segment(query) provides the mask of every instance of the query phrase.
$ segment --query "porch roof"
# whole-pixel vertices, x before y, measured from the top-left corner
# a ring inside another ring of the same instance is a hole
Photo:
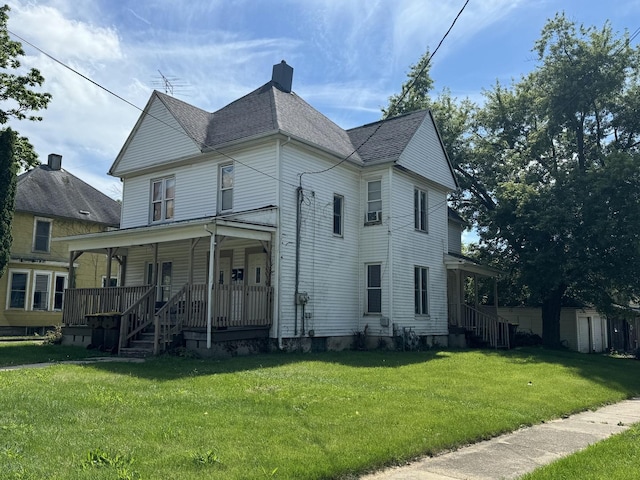
[[[213,218],[209,217],[201,219],[155,225],[73,236],[57,238],[52,241],[64,241],[68,243],[69,251],[102,252],[110,248],[117,249],[117,253],[125,254],[127,247],[207,237],[213,234],[217,235],[261,241],[271,241],[271,234],[276,231],[276,226],[243,221]]]
[[[463,255],[449,253],[444,255],[444,263],[448,271],[449,270],[459,270],[477,274],[489,277],[500,277],[501,271],[495,268],[480,264],[470,258]]]

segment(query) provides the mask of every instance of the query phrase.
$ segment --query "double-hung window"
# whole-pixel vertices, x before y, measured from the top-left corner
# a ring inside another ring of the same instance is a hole
[[[371,314],[381,314],[382,310],[382,295],[381,272],[381,264],[368,264],[366,267],[366,288],[367,298],[366,313]]]
[[[26,310],[27,289],[29,278],[29,273],[26,271],[10,271],[9,276],[10,284],[9,291],[8,308]]]
[[[220,201],[220,211],[229,211],[233,209],[233,199],[234,177],[234,164],[228,164],[220,167],[220,193],[219,197]]]
[[[427,192],[423,190],[416,188],[414,191],[414,217],[415,229],[419,231],[426,232],[428,231],[428,219],[427,208],[428,210]]]
[[[45,311],[49,309],[49,291],[51,280],[51,273],[43,273],[35,272],[33,284],[32,305],[32,310],[43,310]]]
[[[35,218],[34,223],[34,228],[33,245],[32,250],[35,252],[39,252],[50,253],[50,245],[52,221],[48,219]]]
[[[367,182],[367,202],[366,223],[381,223],[382,217],[382,184],[381,180],[376,180]]]
[[[67,276],[62,274],[55,274],[54,285],[53,308],[55,310],[62,310],[63,306],[64,298],[64,291],[67,285]]]
[[[153,222],[159,222],[174,219],[175,187],[175,177],[166,177],[168,178],[157,179],[152,181],[152,195],[151,206],[152,210],[151,217]]]
[[[337,236],[343,236],[344,220],[344,197],[336,194],[333,198],[333,234]]]
[[[428,315],[428,268],[424,267],[416,267],[414,269],[414,295],[415,315]]]

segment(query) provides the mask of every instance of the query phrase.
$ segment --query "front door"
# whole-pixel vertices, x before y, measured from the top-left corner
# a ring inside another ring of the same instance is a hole
[[[248,287],[245,297],[246,299],[245,306],[247,313],[247,321],[250,323],[259,323],[266,318],[268,305],[267,302],[267,295],[265,287],[267,283],[266,256],[263,252],[258,253],[252,253],[248,255],[247,264],[247,283]]]

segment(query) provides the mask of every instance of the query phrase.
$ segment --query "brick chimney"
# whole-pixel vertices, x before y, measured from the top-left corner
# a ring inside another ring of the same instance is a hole
[[[291,93],[293,71],[292,67],[286,64],[285,60],[282,60],[280,64],[273,65],[272,80],[279,88],[281,90],[287,93]]]
[[[62,155],[52,153],[48,155],[48,165],[51,170],[61,170]]]

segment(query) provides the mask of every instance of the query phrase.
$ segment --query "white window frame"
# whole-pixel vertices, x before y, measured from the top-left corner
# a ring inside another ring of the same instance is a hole
[[[31,301],[30,310],[35,311],[50,311],[51,302],[50,304],[51,297],[52,273],[51,271],[37,271],[33,271],[31,286],[31,296],[30,294]],[[47,277],[47,290],[44,296],[46,303],[45,308],[35,308],[36,283],[39,276],[43,276]]]
[[[31,279],[31,271],[23,269],[9,269],[7,273],[8,275],[7,283],[7,287],[6,310],[27,310],[28,305],[28,301],[30,294],[29,290]],[[11,307],[11,295],[13,287],[13,273],[20,274],[26,274],[25,290],[25,294],[23,307]]]
[[[382,313],[382,263],[369,263],[365,265],[365,290],[366,294],[365,303],[365,313],[371,315],[381,315]],[[379,311],[372,311],[370,307],[369,295],[371,291],[378,291],[380,300],[380,307]],[[371,267],[378,267],[379,271],[379,285],[369,285],[369,273]]]
[[[219,189],[218,187],[219,194],[219,212],[228,212],[233,210],[234,199],[235,173],[235,165],[232,163],[226,163],[219,166]],[[224,185],[225,175],[225,170],[230,170],[231,176],[231,181],[230,185]],[[226,192],[230,192],[230,201],[231,205],[225,205],[224,201],[224,197]]]
[[[64,292],[68,286],[68,274],[66,273],[54,272],[53,283],[51,295],[51,309],[55,311],[62,311],[64,304]],[[56,309],[56,295],[58,292],[56,291],[57,279],[62,278],[65,280],[63,281],[62,300],[61,307]]]
[[[32,252],[43,253],[50,253],[51,249],[51,243],[53,224],[53,220],[49,218],[39,217],[34,217],[33,235],[32,242]],[[44,250],[36,248],[37,231],[37,227],[38,223],[45,223],[49,224],[49,227],[47,243],[47,248]]]
[[[428,233],[428,192],[425,190],[415,186],[414,191],[414,226],[417,231]]]
[[[111,276],[111,281],[115,281],[115,285],[106,285],[106,279],[107,279],[106,275],[102,275],[101,278],[101,284],[102,288],[115,287],[117,287],[119,285],[119,281],[118,276]],[[109,282],[112,283],[114,282]]]
[[[422,266],[414,266],[414,312],[416,316],[428,316],[430,303],[429,298],[429,268]]]
[[[378,224],[382,222],[382,179],[376,179],[374,180],[368,180],[367,183],[366,194],[367,210],[365,216],[365,224]],[[379,184],[379,190],[371,192],[371,186],[374,184]],[[376,194],[372,199],[372,193]]]
[[[333,223],[333,235],[337,237],[344,237],[344,195],[334,194],[333,197],[333,217],[332,215]],[[339,212],[336,212],[336,201],[340,202],[339,208]],[[336,226],[338,227],[336,230]]]
[[[175,201],[176,181],[175,176],[169,176],[165,177],[157,178],[151,180],[150,199],[150,223],[159,223],[173,220],[175,217]],[[155,185],[160,183],[160,197],[155,198]],[[173,182],[173,195],[169,196],[168,193],[169,189],[167,185],[168,182]],[[160,218],[155,219],[156,204],[159,204],[160,208]]]

